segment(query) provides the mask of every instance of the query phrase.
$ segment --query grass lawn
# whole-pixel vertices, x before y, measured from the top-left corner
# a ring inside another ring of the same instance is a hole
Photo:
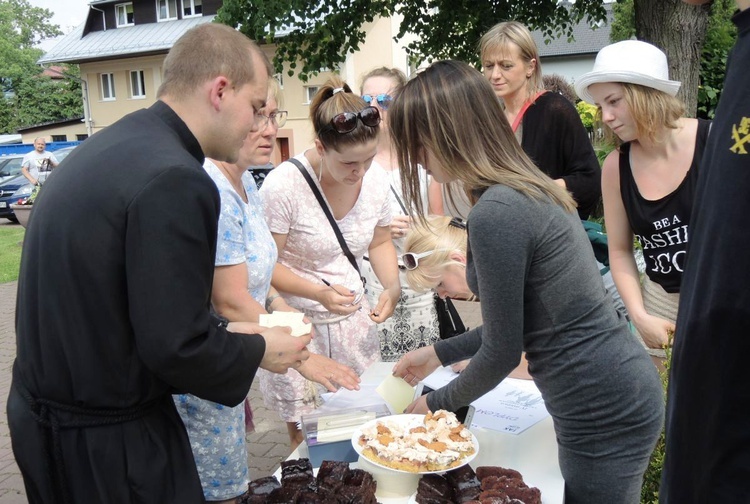
[[[18,279],[21,254],[22,249],[21,245],[24,236],[25,230],[21,225],[8,223],[6,224],[0,224],[0,283],[13,281]]]

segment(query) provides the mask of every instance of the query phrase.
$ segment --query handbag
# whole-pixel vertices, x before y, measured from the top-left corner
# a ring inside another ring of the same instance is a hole
[[[435,294],[435,307],[437,315],[440,339],[447,339],[457,335],[462,334],[467,330],[458,312],[450,298],[441,298]]]
[[[330,210],[323,196],[307,170],[301,162],[293,157],[288,160],[297,167],[304,177],[311,189],[328,220],[334,232],[344,254],[356,271],[362,282],[363,286],[367,283],[362,275],[356,260],[353,254],[349,248]]]

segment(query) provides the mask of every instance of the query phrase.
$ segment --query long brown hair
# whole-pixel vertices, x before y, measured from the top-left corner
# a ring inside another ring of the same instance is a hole
[[[339,133],[330,127],[331,120],[338,114],[346,112],[358,113],[368,106],[361,97],[353,93],[349,85],[344,82],[339,76],[333,76],[319,90],[314,97],[310,105],[310,117],[317,137],[325,147],[340,151],[341,146],[364,143],[378,138],[379,127],[370,127],[358,120],[354,130],[347,133]]]
[[[441,168],[453,178],[462,181],[470,201],[473,205],[484,190],[496,184],[505,185],[537,200],[548,200],[563,207],[567,211],[573,211],[575,204],[570,194],[537,168],[520,147],[508,123],[500,103],[487,79],[467,64],[459,61],[448,60],[435,63],[412,79],[400,90],[389,110],[389,125],[391,137],[397,152],[407,209],[414,205],[416,216],[424,216],[417,165],[424,160],[427,151],[434,155]]]

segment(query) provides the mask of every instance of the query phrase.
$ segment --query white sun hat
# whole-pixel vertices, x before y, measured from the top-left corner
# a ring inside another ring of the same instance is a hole
[[[646,42],[634,40],[626,40],[606,46],[599,51],[592,71],[581,76],[575,81],[575,89],[580,98],[594,105],[594,100],[588,91],[589,86],[596,83],[603,83],[612,82],[637,84],[664,92],[672,96],[676,95],[681,85],[679,81],[669,80],[668,64],[666,56],[659,48]]]

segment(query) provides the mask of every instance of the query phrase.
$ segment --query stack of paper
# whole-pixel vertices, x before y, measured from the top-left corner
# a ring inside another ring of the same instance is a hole
[[[291,335],[297,337],[308,334],[312,331],[312,324],[308,323],[304,323],[304,313],[276,311],[270,314],[259,314],[259,324],[264,327],[291,327]]]

